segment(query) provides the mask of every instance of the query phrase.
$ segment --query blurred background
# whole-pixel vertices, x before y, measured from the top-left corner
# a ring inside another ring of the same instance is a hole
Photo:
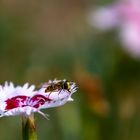
[[[0,0],[0,83],[2,84],[6,81],[13,81],[16,85],[28,82],[37,86],[41,83],[55,78],[60,79],[67,79],[76,82],[78,87],[78,92],[73,95],[74,101],[67,104],[61,107],[43,110],[51,116],[49,121],[37,114],[35,115],[36,119],[37,127],[38,140],[139,140],[140,136],[140,60],[138,54],[136,57],[129,52],[123,49],[123,44],[120,42],[117,31],[119,29],[115,28],[113,30],[101,31],[94,27],[89,22],[89,17],[88,13],[96,6],[106,6],[116,2],[112,0],[44,0],[40,1],[36,0],[25,1],[19,0]],[[0,140],[21,140],[21,119],[20,115],[15,117],[4,117],[0,119]]]

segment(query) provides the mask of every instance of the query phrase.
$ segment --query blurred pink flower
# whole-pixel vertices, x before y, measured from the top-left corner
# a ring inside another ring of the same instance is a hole
[[[136,57],[140,57],[140,0],[120,0],[114,4],[104,7],[97,8],[93,11],[91,11],[88,17],[89,17],[89,23],[100,29],[105,30],[112,28],[117,27],[119,32],[119,37],[123,45],[125,50],[129,52],[134,56]]]

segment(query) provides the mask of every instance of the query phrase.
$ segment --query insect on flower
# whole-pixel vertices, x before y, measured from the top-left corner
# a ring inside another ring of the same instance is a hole
[[[48,81],[47,83],[43,84],[43,86],[45,89],[45,93],[49,92],[49,93],[48,97],[52,92],[57,91],[58,91],[58,96],[62,90],[66,91],[70,94],[72,89],[76,86],[71,86],[76,84],[74,82],[70,82],[66,80],[58,80],[50,81],[52,80]]]

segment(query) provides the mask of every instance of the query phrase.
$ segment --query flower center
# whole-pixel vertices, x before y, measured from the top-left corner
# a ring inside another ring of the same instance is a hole
[[[7,110],[19,107],[27,106],[26,101],[30,98],[27,96],[17,96],[10,99],[8,99],[4,102],[6,102],[6,106],[5,109]]]
[[[6,100],[5,103],[6,101],[6,105],[5,110],[8,110],[13,109],[19,107],[23,107],[28,106],[36,108],[40,108],[39,107],[47,102],[49,102],[52,100],[42,95],[38,94],[34,96],[33,97],[25,96],[16,96]]]
[[[30,100],[29,102],[30,106],[37,108],[38,108],[42,105],[47,102],[50,102],[52,100],[42,95],[38,94],[38,95],[33,96]]]

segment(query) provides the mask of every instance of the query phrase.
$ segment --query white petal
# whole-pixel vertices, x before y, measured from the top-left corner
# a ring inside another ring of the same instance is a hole
[[[12,109],[3,113],[1,113],[1,117],[4,116],[10,116],[23,115],[29,115],[34,112],[37,112],[37,109],[27,106],[28,107],[20,107]]]
[[[64,99],[53,101],[47,102],[43,105],[39,108],[41,109],[44,109],[49,108],[61,106],[65,104],[68,100],[68,98],[62,98]]]
[[[28,83],[27,83],[23,85],[23,89],[27,89],[29,85]]]
[[[69,96],[68,101],[72,101],[74,100],[70,97]]]
[[[29,87],[28,90],[33,91],[35,89],[35,85],[33,85]]]

